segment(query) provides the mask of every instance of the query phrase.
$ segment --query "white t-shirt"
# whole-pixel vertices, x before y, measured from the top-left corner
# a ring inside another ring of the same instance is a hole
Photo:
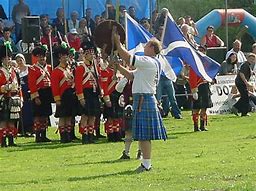
[[[135,67],[136,68],[133,72],[134,78],[132,86],[132,93],[146,93],[155,94],[156,92],[156,88],[158,81],[159,76],[158,71],[158,64],[156,60],[155,59],[148,56],[131,56],[130,61]]]

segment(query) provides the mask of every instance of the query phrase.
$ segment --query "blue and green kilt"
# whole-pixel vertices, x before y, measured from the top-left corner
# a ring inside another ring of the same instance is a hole
[[[211,92],[209,86],[209,84],[207,83],[202,83],[204,84],[200,84],[198,88],[198,100],[193,100],[192,105],[192,109],[196,109],[211,108],[213,105],[211,98]]]
[[[114,92],[110,94],[110,99],[112,106],[110,107],[104,106],[103,114],[104,118],[119,118],[123,117],[123,107],[120,106],[119,101],[121,94],[122,93],[120,93],[115,90]]]
[[[82,115],[93,116],[99,116],[100,112],[100,107],[101,107],[99,98],[99,94],[96,90],[96,92],[93,91],[93,88],[87,89],[89,88],[85,88],[83,91],[84,96],[85,100],[85,104],[84,108],[79,102],[80,110],[80,112],[78,112]]]
[[[73,88],[70,88],[65,90],[61,97],[61,104],[60,106],[56,106],[56,110],[55,117],[59,118],[60,117],[73,117],[77,115],[78,111],[78,101],[77,97]]]
[[[133,94],[133,114],[132,127],[133,139],[135,140],[142,141],[155,140],[159,140],[161,139],[166,140],[167,138],[166,130],[163,124],[161,115],[157,106],[157,102],[154,95],[152,94]],[[144,97],[141,108],[141,112],[138,112],[139,101],[141,96],[143,96]]]
[[[51,87],[47,87],[49,88],[46,88],[38,90],[39,98],[41,102],[41,104],[40,105],[36,105],[33,99],[32,108],[32,109],[34,116],[39,117],[47,117],[51,115],[52,113],[52,108],[51,103],[53,103],[54,102],[52,92]]]

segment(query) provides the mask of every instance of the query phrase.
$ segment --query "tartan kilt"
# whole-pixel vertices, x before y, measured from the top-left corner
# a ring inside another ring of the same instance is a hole
[[[103,114],[104,118],[119,118],[123,117],[123,107],[121,107],[119,103],[119,99],[121,95],[121,93],[120,93],[115,90],[114,92],[110,94],[110,99],[112,106],[110,107],[108,107],[104,105]]]
[[[100,114],[100,106],[101,108],[99,97],[99,93],[93,91],[93,88],[87,89],[89,88],[85,88],[83,91],[84,96],[85,100],[85,104],[84,108],[79,102],[79,114],[83,115],[92,116],[99,116]]]
[[[157,102],[155,96],[152,94],[133,94],[133,105],[134,111],[133,109],[132,129],[133,139],[136,140],[141,141],[158,140],[162,139],[165,140],[167,139],[167,135],[166,130],[163,124],[162,118],[160,114],[159,110],[157,106]],[[141,112],[138,112],[138,108],[139,102],[141,96],[145,97],[142,103]]]
[[[12,98],[10,97],[1,96],[0,101],[0,121],[15,121],[19,120],[20,116],[20,113],[21,107],[20,103],[18,103],[18,105],[13,104]],[[12,108],[14,105],[16,110],[12,110]],[[20,102],[21,101],[19,96],[19,102]]]
[[[39,117],[46,117],[51,115],[52,114],[52,110],[51,103],[53,103],[54,102],[52,93],[51,88],[52,87],[48,87],[43,89],[38,90],[39,96],[39,100],[40,98],[41,103],[40,105],[36,105],[33,99],[32,105],[32,108],[34,116]]]
[[[60,106],[56,106],[56,110],[55,115],[56,118],[63,117],[72,117],[77,115],[78,111],[78,101],[77,97],[73,88],[68,88],[70,89],[65,90],[61,97],[61,104]]]
[[[198,109],[207,108],[211,108],[213,105],[211,98],[211,92],[209,87],[209,83],[202,83],[204,84],[200,84],[198,88],[198,100],[193,100],[192,103],[192,109]]]

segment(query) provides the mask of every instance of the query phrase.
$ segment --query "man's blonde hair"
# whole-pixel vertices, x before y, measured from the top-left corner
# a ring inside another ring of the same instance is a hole
[[[159,54],[161,52],[162,48],[160,41],[155,38],[151,38],[153,39],[150,39],[149,44],[150,42],[150,45],[154,47],[154,50],[155,54]]]

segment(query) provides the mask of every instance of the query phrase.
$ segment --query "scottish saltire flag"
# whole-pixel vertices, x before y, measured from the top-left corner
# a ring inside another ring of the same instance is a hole
[[[132,18],[130,16],[128,13],[125,13],[126,27],[125,25],[126,35],[126,43],[127,49],[131,54],[140,55],[144,55],[144,47],[149,40],[154,36],[149,32],[142,26],[139,24]],[[172,66],[168,63],[167,59],[160,55],[159,55],[158,59],[159,59],[162,65],[162,69],[167,78],[168,78],[174,81],[176,80],[176,75],[180,72],[182,67],[181,66],[178,70],[176,67],[177,73],[173,70]],[[168,58],[170,62],[171,61],[176,62],[182,63],[180,62],[182,61],[177,58],[173,58],[173,59]],[[176,65],[176,63],[169,62],[172,63],[170,64]]]
[[[196,50],[188,43],[180,30],[174,21],[170,13],[168,13],[165,23],[162,39],[162,41],[164,49],[162,53],[162,54],[166,56],[177,57],[181,58],[182,60],[192,67],[192,68],[196,73],[198,75],[206,80],[210,82],[217,74],[220,68],[220,64],[215,61],[207,56]]]

